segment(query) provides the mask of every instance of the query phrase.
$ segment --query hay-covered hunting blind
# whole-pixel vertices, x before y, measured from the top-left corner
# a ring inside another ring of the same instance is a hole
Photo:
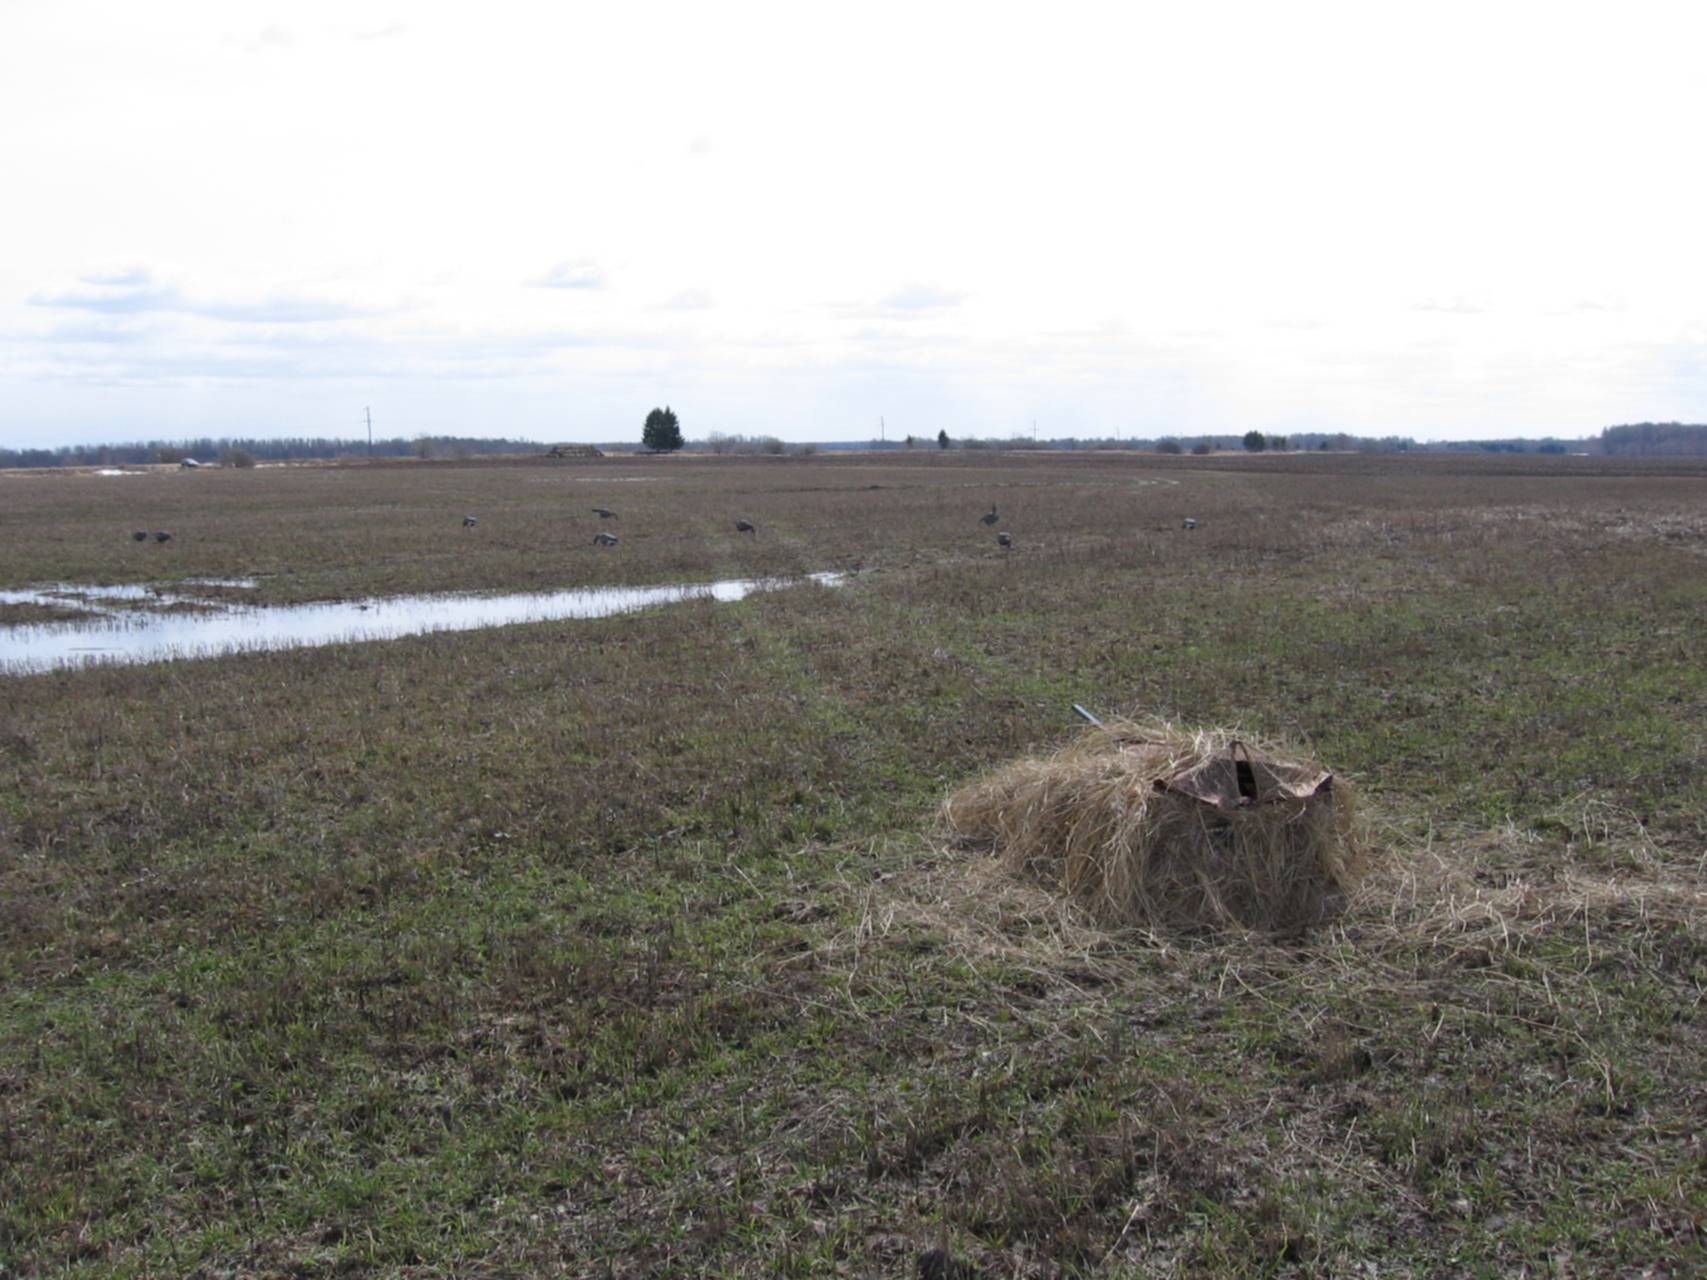
[[[1095,724],[1054,754],[1016,761],[956,792],[946,804],[947,825],[962,842],[988,849],[1008,870],[1060,889],[1106,925],[1181,930],[1225,929],[1285,933],[1319,923],[1342,911],[1366,863],[1353,790],[1324,767],[1279,744],[1262,743],[1230,729],[1187,730],[1165,722],[1113,721]]]

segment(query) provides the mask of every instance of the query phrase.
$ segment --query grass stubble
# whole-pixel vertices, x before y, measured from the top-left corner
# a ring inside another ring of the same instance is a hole
[[[260,575],[265,600],[755,576],[861,565],[856,582],[620,618],[6,681],[0,719],[0,1267],[16,1275],[1197,1275],[1690,1274],[1702,1269],[1707,691],[1697,637],[1707,593],[1707,495],[1700,476],[1606,466],[1287,460],[1280,466],[960,455],[775,463],[638,462],[308,469],[113,478],[5,478],[6,585]],[[1372,867],[1339,917],[1300,935],[1122,929],[950,842],[936,815],[957,786],[1068,739],[1070,701],[1135,716],[1235,724],[1298,743],[1359,786],[1371,818]],[[599,554],[592,504],[621,510],[623,544]],[[994,500],[1017,545],[1005,554],[976,519]],[[142,525],[174,529],[172,545],[129,543]]]

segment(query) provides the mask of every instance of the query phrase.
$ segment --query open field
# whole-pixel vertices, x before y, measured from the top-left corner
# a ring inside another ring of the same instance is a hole
[[[0,1275],[734,1276],[1692,1275],[1707,1268],[1707,472],[1574,459],[1296,457],[1265,460],[923,453],[771,462],[649,459],[0,478],[0,587],[257,575],[263,601],[747,577],[859,568],[854,580],[623,616],[232,658],[0,680]],[[955,786],[1072,733],[1069,703],[1291,738],[1357,783],[1374,818],[1378,867],[1340,924],[1287,939],[1153,937],[1107,932],[944,842],[939,807]],[[619,547],[594,548],[595,504],[618,509]],[[977,518],[995,502],[1016,546],[1005,554]]]

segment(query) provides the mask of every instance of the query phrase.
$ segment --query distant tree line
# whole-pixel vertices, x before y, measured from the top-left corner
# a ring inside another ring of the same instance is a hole
[[[1601,440],[1594,438],[1564,440],[1553,437],[1422,443],[1413,438],[1400,436],[1371,437],[1342,432],[1297,431],[1282,435],[1253,430],[1238,434],[1171,435],[1160,437],[1064,437],[1036,439],[1030,436],[1005,438],[955,437],[948,447],[963,450],[1029,451],[1128,450],[1200,456],[1219,452],[1350,452],[1367,453],[1456,452],[1564,454],[1601,451]],[[935,447],[929,436],[907,436],[902,440],[825,443],[825,449],[907,449]]]
[[[787,448],[786,443],[776,436],[711,432],[704,441],[696,442],[689,446],[692,450],[720,455],[735,454],[755,454],[782,455]]]
[[[1691,425],[1676,423],[1644,423],[1606,427],[1601,434],[1601,446],[1607,454],[1617,456],[1671,456],[1688,455],[1697,456],[1707,454],[1707,425]]]
[[[886,450],[949,448],[961,450],[1054,451],[1131,450],[1179,454],[1187,452],[1200,455],[1215,452],[1333,450],[1368,452],[1403,452],[1430,447],[1404,437],[1365,437],[1339,433],[1300,432],[1282,435],[1252,431],[1239,434],[1210,434],[1198,436],[1130,437],[1069,437],[1035,438],[1028,435],[1007,438],[963,436],[950,438],[944,430],[935,437],[909,435],[900,440],[831,443],[821,446],[828,449],[847,448]]]
[[[712,432],[702,441],[693,441],[686,446],[689,451],[723,455],[812,456],[818,452],[819,445],[814,442],[790,444],[775,436]]]
[[[1423,447],[1430,451],[1447,452],[1478,452],[1500,454],[1535,454],[1560,455],[1571,453],[1600,452],[1600,442],[1594,438],[1565,440],[1552,437],[1536,438],[1520,438],[1490,440],[1437,442]]]
[[[251,465],[257,461],[281,461],[370,456],[368,442],[318,437],[263,439],[205,437],[185,440],[63,446],[55,449],[0,449],[0,468],[36,468],[78,466],[111,466],[177,463],[187,458],[236,466]],[[372,442],[372,457],[445,457],[536,452],[541,446],[532,441],[451,436],[422,436],[411,438],[397,437]]]
[[[792,446],[773,436],[711,433],[706,439],[685,445],[689,450],[725,454],[793,454],[842,449],[900,450],[929,449],[1027,451],[1149,450],[1168,454],[1287,450],[1386,453],[1425,451],[1563,454],[1569,452],[1603,452],[1621,456],[1707,454],[1707,426],[1672,423],[1644,423],[1606,428],[1597,439],[1563,440],[1552,437],[1422,443],[1408,437],[1298,431],[1282,436],[1257,432],[1149,437],[950,437],[946,430],[885,441],[867,440]],[[266,462],[369,456],[367,441],[309,436],[271,439],[199,437],[191,439],[19,449],[0,448],[0,468],[38,468],[176,463],[188,458],[238,467]],[[371,456],[438,458],[539,452],[543,446],[524,439],[444,436],[392,437],[373,441]],[[666,448],[679,448],[680,426],[668,408],[648,416],[654,439]]]

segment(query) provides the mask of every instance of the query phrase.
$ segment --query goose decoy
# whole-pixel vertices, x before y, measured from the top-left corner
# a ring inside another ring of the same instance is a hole
[[[602,519],[614,519],[619,518],[615,512],[607,508],[601,507],[595,507],[591,509]]]
[[[744,519],[737,519],[735,526],[737,532],[756,533],[756,526],[752,523]]]
[[[608,547],[617,545],[619,540],[616,535],[602,532],[594,536],[593,540],[594,544]]]
[[[1005,531],[997,533],[997,539],[998,545],[1004,548],[1011,548],[1013,540],[1011,534]]]
[[[149,536],[147,531],[133,531],[132,536],[133,540],[137,542],[145,542]]]
[[[159,543],[165,543],[173,539],[173,535],[167,531],[157,531],[154,535],[155,540]]]
[[[997,507],[993,504],[989,513],[980,517],[980,522],[987,526],[992,526],[997,522],[998,518]]]
[[[478,522],[477,518],[471,515],[466,515],[462,521],[462,527],[467,528],[471,528],[476,526]]]

